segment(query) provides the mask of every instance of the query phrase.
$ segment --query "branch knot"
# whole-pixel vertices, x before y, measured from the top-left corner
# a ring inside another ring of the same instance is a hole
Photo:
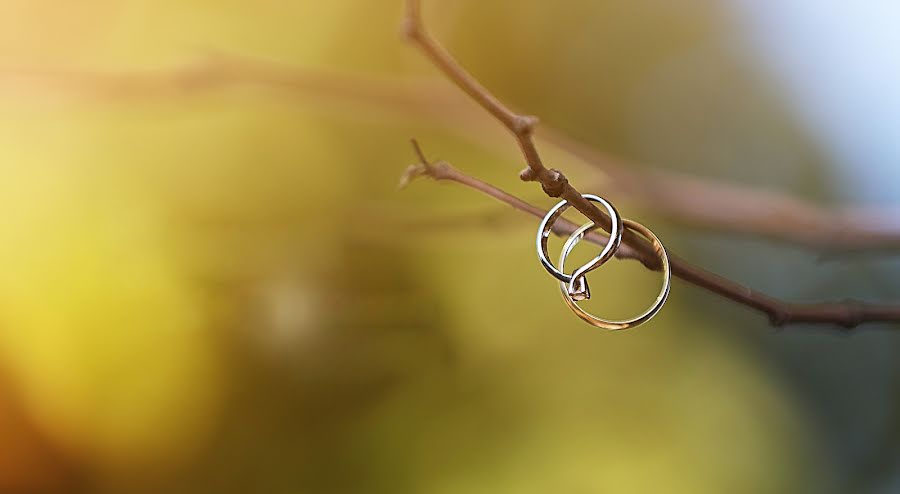
[[[406,18],[401,22],[400,31],[401,35],[405,40],[414,41],[420,38],[422,33],[422,29],[420,23],[416,19],[410,18]]]
[[[533,132],[535,126],[539,123],[539,119],[537,117],[528,115],[515,115],[512,120],[513,131],[516,135],[523,136],[530,136]]]
[[[558,170],[554,169],[548,169],[541,172],[538,178],[541,184],[543,190],[548,196],[556,198],[562,196],[569,183],[564,174]]]
[[[791,316],[789,312],[779,307],[768,314],[770,323],[771,326],[778,329],[779,331],[791,321]]]

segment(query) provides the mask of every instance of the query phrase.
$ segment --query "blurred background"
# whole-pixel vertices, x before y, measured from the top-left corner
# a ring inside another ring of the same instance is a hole
[[[0,467],[0,492],[542,493],[546,492],[823,493],[900,491],[900,337],[896,325],[872,325],[849,336],[828,328],[800,326],[776,333],[760,315],[676,280],[668,306],[649,326],[621,334],[598,333],[570,314],[532,252],[536,221],[465,187],[420,180],[399,192],[398,177],[414,159],[407,139],[418,137],[426,152],[545,208],[553,204],[536,185],[517,180],[522,163],[512,138],[450,87],[400,34],[401,0],[284,1],[6,0],[0,3]],[[512,106],[541,117],[542,124],[642,166],[776,191],[830,206],[895,207],[900,145],[899,6],[892,0],[863,2],[720,0],[433,0],[423,4],[428,25],[467,68]],[[817,250],[689,228],[625,197],[618,209],[654,229],[673,252],[762,291],[797,302],[852,298],[888,302],[900,297],[900,266],[890,252],[853,254],[825,262]],[[632,263],[615,263],[594,276],[595,310],[622,317],[651,301],[659,280]],[[605,195],[603,171],[545,146],[545,158],[585,191]]]

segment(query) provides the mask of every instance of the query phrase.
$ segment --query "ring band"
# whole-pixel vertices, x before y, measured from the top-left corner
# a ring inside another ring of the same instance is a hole
[[[612,222],[609,238],[599,255],[576,270],[570,275],[565,273],[562,269],[562,265],[558,268],[549,260],[548,249],[548,240],[554,224],[571,205],[568,201],[562,200],[551,209],[544,217],[537,231],[536,248],[540,262],[549,273],[562,282],[568,283],[566,293],[577,300],[590,299],[589,289],[584,275],[600,266],[613,257],[620,245],[623,228],[623,221],[617,210],[606,200],[596,195],[584,194],[583,197],[588,200],[602,205],[608,212]]]
[[[671,283],[671,271],[668,256],[662,244],[656,235],[646,227],[634,221],[627,219],[622,219],[624,226],[640,234],[652,243],[661,261],[664,280],[662,288],[654,304],[642,314],[631,319],[617,321],[600,318],[587,312],[577,305],[576,301],[567,289],[566,283],[560,281],[560,289],[566,304],[579,318],[596,327],[609,330],[623,330],[636,327],[648,321],[657,314],[664,304],[669,294]],[[566,259],[576,244],[588,233],[599,227],[590,221],[571,234],[563,246],[559,261],[559,268],[563,270]]]

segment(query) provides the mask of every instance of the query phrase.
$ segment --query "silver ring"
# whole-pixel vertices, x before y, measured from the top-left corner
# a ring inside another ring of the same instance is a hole
[[[540,262],[549,273],[562,282],[568,283],[567,293],[577,300],[590,299],[590,292],[584,275],[595,269],[613,257],[620,245],[623,227],[621,216],[611,203],[599,196],[587,194],[581,196],[590,201],[603,205],[609,214],[612,222],[612,226],[609,238],[599,255],[576,270],[570,275],[562,271],[562,264],[559,269],[549,260],[548,251],[548,240],[554,224],[559,218],[571,205],[568,201],[563,200],[550,209],[541,222],[537,231],[536,248]],[[570,247],[574,247],[574,242]]]

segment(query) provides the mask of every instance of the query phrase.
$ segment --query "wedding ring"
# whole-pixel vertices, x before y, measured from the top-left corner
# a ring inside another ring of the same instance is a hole
[[[583,197],[588,200],[602,205],[608,212],[612,222],[612,226],[608,240],[599,255],[574,271],[571,275],[564,272],[561,264],[558,269],[549,259],[548,250],[548,240],[554,224],[571,205],[568,201],[564,200],[555,205],[544,217],[537,231],[536,248],[540,262],[549,273],[565,284],[565,290],[568,296],[576,300],[585,300],[590,298],[590,292],[584,275],[600,266],[611,258],[619,248],[623,229],[621,216],[611,203],[599,196],[584,193]]]
[[[671,270],[667,254],[661,242],[653,232],[637,222],[627,219],[622,219],[623,226],[636,232],[651,242],[654,247],[656,255],[660,258],[664,280],[663,285],[655,302],[649,309],[635,318],[617,321],[604,319],[591,314],[579,307],[564,280],[560,282],[560,288],[566,305],[580,318],[593,326],[609,330],[623,330],[636,327],[648,321],[659,312],[666,301],[670,290],[671,282]],[[592,221],[582,226],[570,235],[563,247],[558,264],[560,271],[564,269],[566,259],[578,242],[582,240],[585,235],[598,228]]]

